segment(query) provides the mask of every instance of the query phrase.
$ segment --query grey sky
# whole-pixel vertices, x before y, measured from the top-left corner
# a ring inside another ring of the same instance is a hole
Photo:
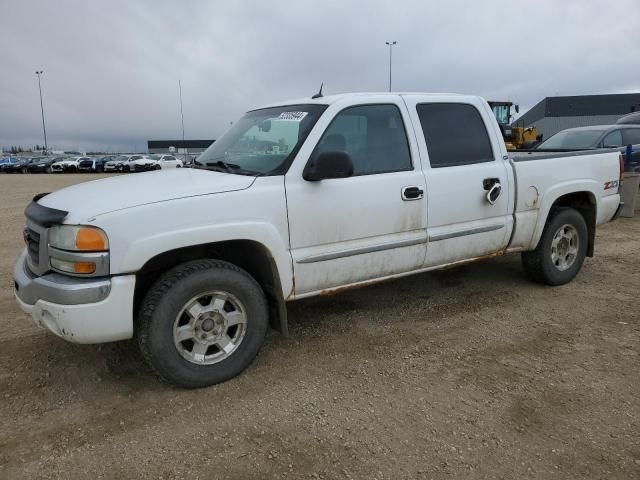
[[[535,2],[499,1],[301,1],[108,1],[67,1],[2,0],[0,19],[0,146],[42,144],[42,129],[35,69],[45,70],[42,80],[49,145],[58,148],[129,150],[146,148],[146,140],[179,137],[178,79],[182,80],[186,138],[216,138],[246,109],[279,100],[313,95],[324,80],[326,93],[387,90],[389,53],[384,40],[395,40],[393,90],[471,93],[494,99],[511,99],[527,109],[545,96],[640,91],[640,4],[639,0],[575,1],[539,0]]]

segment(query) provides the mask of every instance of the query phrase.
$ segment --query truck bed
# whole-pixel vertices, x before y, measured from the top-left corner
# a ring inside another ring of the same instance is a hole
[[[619,154],[620,153],[618,149],[599,149],[577,150],[563,150],[559,149],[549,150],[517,150],[508,152],[509,156],[516,162],[551,159],[563,157],[571,157],[593,155],[615,153]]]

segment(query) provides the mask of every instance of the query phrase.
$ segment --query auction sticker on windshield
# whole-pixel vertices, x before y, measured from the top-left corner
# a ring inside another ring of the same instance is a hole
[[[283,112],[279,115],[278,120],[293,121],[299,122],[300,121],[306,116],[308,112],[296,111],[291,111],[287,112]]]

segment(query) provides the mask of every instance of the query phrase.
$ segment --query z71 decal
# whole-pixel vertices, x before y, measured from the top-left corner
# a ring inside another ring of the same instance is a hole
[[[604,190],[612,189],[613,188],[617,188],[619,184],[619,181],[617,180],[613,180],[615,181],[609,181],[605,182],[604,186]]]

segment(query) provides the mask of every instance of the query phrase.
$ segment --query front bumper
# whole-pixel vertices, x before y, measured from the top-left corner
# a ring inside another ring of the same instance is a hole
[[[54,273],[49,273],[39,277],[33,275],[26,267],[26,249],[19,258],[14,270],[15,297],[22,310],[30,315],[39,326],[46,328],[58,336],[75,343],[102,343],[133,338],[133,294],[135,286],[135,275],[129,275],[101,278],[76,278]]]

